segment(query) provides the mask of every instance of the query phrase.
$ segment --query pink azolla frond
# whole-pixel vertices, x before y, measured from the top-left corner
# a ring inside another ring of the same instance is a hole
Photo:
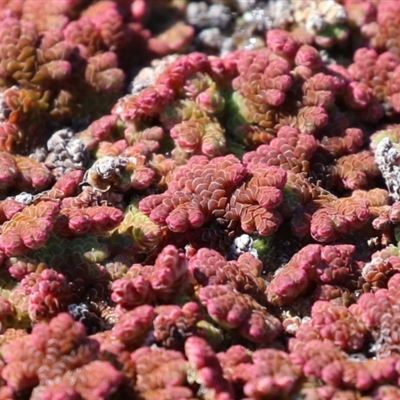
[[[256,343],[259,343],[273,340],[279,333],[281,329],[281,324],[279,320],[270,314],[253,299],[250,296],[234,292],[233,288],[228,285],[211,285],[199,290],[199,300],[206,308],[211,318],[213,319],[224,328],[229,330],[233,329],[237,329],[240,334],[246,338]]]
[[[366,326],[375,342],[373,349],[377,357],[381,359],[398,354],[399,339],[397,333],[399,324],[397,314],[397,305],[399,301],[398,287],[400,279],[400,275],[396,274],[390,278],[388,285],[388,289],[379,289],[373,293],[365,293],[358,299],[357,303],[350,306],[349,310],[354,316],[358,320]]]
[[[311,315],[311,326],[318,330],[322,338],[330,340],[346,352],[355,352],[361,350],[364,345],[366,338],[366,327],[353,316],[345,306],[337,306],[327,301],[318,301],[313,304]]]
[[[132,349],[133,348],[141,345],[152,328],[155,315],[153,307],[146,305],[142,305],[122,315],[118,320],[112,331],[112,335],[126,346]]]
[[[208,343],[202,338],[195,336],[190,336],[185,343],[185,353],[189,363],[189,368],[195,382],[201,385],[202,390],[207,393],[207,396],[229,400],[233,399],[233,389],[224,376],[223,371],[216,355]]]
[[[148,303],[153,303],[155,299],[155,296],[151,286],[150,282],[147,278],[142,276],[139,276],[133,279],[125,278],[118,279],[114,282],[112,286],[112,291],[111,298],[120,308],[125,309],[131,309],[140,305]]]
[[[135,390],[146,398],[155,399],[192,399],[194,395],[192,391],[187,385],[187,380],[188,362],[181,352],[158,347],[142,347],[135,351],[130,355],[135,367],[136,379]]]
[[[227,53],[222,59],[221,57],[209,56],[209,60],[211,71],[211,75],[214,80],[223,84],[232,80],[237,74],[237,65],[238,55],[244,50],[238,50]]]
[[[27,157],[23,157],[17,156],[15,160],[18,168],[20,172],[19,178],[16,184],[19,190],[24,191],[41,191],[49,186],[52,182],[54,178],[51,172],[42,164],[31,158]]]
[[[147,161],[145,156],[138,154],[129,157],[125,157],[121,155],[113,156],[107,156],[99,158],[86,172],[84,178],[84,183],[88,184],[95,190],[101,192],[107,192],[112,189],[125,191],[131,189],[136,189],[141,190],[147,188],[152,182],[155,176],[155,172],[150,168],[146,166]],[[121,140],[124,149],[126,145],[124,140]],[[116,149],[119,154],[118,145]],[[115,143],[109,146],[115,145]]]
[[[174,96],[173,91],[164,85],[160,86],[146,88],[137,95],[128,95],[119,100],[112,110],[113,114],[121,118],[122,120],[127,122],[145,118],[154,117],[159,113],[174,100]]]
[[[143,267],[139,264],[134,264],[131,268],[127,276],[114,282],[112,288],[113,292],[111,296],[113,300],[122,308],[130,309],[138,305],[148,303],[152,303],[156,300],[166,302],[183,293],[189,289],[191,285],[191,276],[188,267],[187,260],[184,254],[179,252],[174,246],[168,245],[161,251],[156,260],[154,265],[148,265]]]
[[[189,268],[197,282],[204,286],[225,284],[229,283],[239,292],[249,294],[256,298],[264,297],[262,293],[264,287],[263,280],[258,278],[261,274],[262,263],[250,253],[243,253],[236,262],[236,260],[227,261],[218,251],[205,248],[201,248],[197,252],[189,261]]]
[[[81,397],[79,393],[76,389],[65,382],[60,382],[47,386],[37,386],[32,392],[31,396],[31,400],[52,400],[56,398],[60,400],[79,400]]]
[[[11,219],[14,215],[23,210],[26,206],[25,204],[21,202],[11,198],[9,198],[2,201],[0,201],[0,222],[1,224]]]
[[[154,265],[154,270],[150,272],[150,279],[151,285],[158,299],[166,301],[169,298],[173,297],[177,294],[176,291],[178,287],[182,290],[188,285],[190,277],[188,270],[188,261],[184,254],[179,252],[178,249],[171,245],[167,245],[159,254]]]
[[[317,129],[325,127],[328,124],[329,118],[328,114],[324,107],[318,106],[303,106],[295,110],[293,114],[286,115],[282,115],[279,120],[279,125],[287,125],[295,128],[299,130],[303,133],[306,133],[312,135]]]
[[[335,361],[343,361],[348,357],[345,353],[335,346],[333,342],[329,340],[311,340],[305,343],[296,341],[296,339],[291,339],[289,344],[290,350],[290,354],[289,356],[293,364],[301,368],[304,375],[309,378],[316,379],[321,378],[322,371],[325,366]]]
[[[274,209],[283,201],[283,194],[282,190],[286,183],[287,174],[284,169],[270,165],[261,163],[250,165],[249,171],[254,174],[251,179],[233,192],[223,218],[227,221],[239,221],[243,230],[247,233],[253,233],[257,231],[262,235],[269,235],[276,231],[282,221],[282,216]]]
[[[317,141],[310,135],[301,133],[296,128],[292,128],[288,126],[284,126],[279,129],[276,138],[272,140],[269,144],[259,146],[257,150],[246,153],[243,157],[243,163],[246,165],[252,165],[260,163],[271,165],[279,166],[284,169],[296,172],[301,172],[308,169],[308,162],[318,147]]]
[[[71,295],[69,283],[63,274],[57,272],[51,269],[45,269],[40,275],[36,277],[36,283],[28,288],[29,302],[28,312],[32,321],[36,322],[49,320],[60,312],[66,310]],[[21,285],[22,289],[29,282],[33,278],[35,274],[30,274],[22,280]]]
[[[199,304],[195,302],[187,302],[182,307],[175,305],[162,305],[157,307],[155,311],[156,315],[153,324],[154,330],[152,334],[157,344],[169,349],[182,349],[185,339],[199,331],[199,322],[205,319]]]
[[[89,57],[85,72],[85,80],[89,83],[99,92],[103,91],[112,92],[120,92],[123,86],[125,78],[125,74],[121,69],[117,68],[118,64],[118,60],[116,54],[113,52],[106,52]]]
[[[82,14],[83,17],[89,17],[91,21],[96,27],[105,46],[110,49],[113,49],[119,52],[130,38],[129,31],[123,21],[123,11],[114,2],[107,2],[105,3],[94,3],[84,10]]]
[[[355,153],[364,145],[363,130],[356,128],[347,128],[341,136],[323,137],[320,143],[321,146],[332,154],[336,157],[340,157],[344,155]]]
[[[199,94],[196,98],[196,103],[200,108],[202,110],[208,114],[208,115],[212,116],[216,114],[220,114],[224,109],[225,105],[225,100],[221,93],[219,92],[215,83],[214,83],[208,88]]]
[[[350,190],[365,189],[371,188],[371,183],[381,175],[379,168],[375,160],[375,156],[370,151],[366,150],[358,153],[341,157],[337,160],[336,165],[331,168],[332,180],[332,185],[339,184]]]
[[[154,249],[160,242],[163,236],[163,232],[160,226],[151,221],[149,217],[137,209],[135,205],[129,205],[125,211],[124,219],[118,227],[117,232],[122,235],[127,234],[132,235],[136,245],[140,251]]]
[[[244,382],[243,390],[246,395],[254,398],[263,397],[269,398],[284,396],[289,396],[296,389],[301,376],[301,369],[292,363],[287,353],[274,349],[260,349],[253,352],[251,356],[251,360],[244,360],[236,365],[230,366],[229,369],[235,383]]]
[[[361,110],[366,108],[374,99],[372,90],[366,83],[353,81],[349,84],[347,93],[345,99],[349,106],[357,110]]]
[[[118,389],[123,381],[123,374],[119,371],[109,362],[96,360],[92,362],[67,373],[61,379],[54,382],[50,382],[48,386],[45,385],[36,387],[33,391],[31,397],[32,400],[50,400],[55,398],[65,400],[78,400],[82,398],[89,400],[105,400],[114,394]]]
[[[0,151],[12,152],[15,151],[15,147],[21,142],[21,136],[18,129],[17,125],[8,122],[6,123],[0,123]]]
[[[379,257],[375,257],[369,262],[364,265],[361,272],[362,276],[363,286],[364,291],[369,292],[369,291],[374,292],[381,288],[387,287],[388,280],[395,272],[397,270],[395,261],[392,265],[393,258],[386,260]]]
[[[314,106],[328,108],[332,106],[335,100],[336,83],[334,77],[322,73],[318,73],[309,78],[303,85],[303,91],[305,98],[303,102],[304,106]]]
[[[123,218],[123,212],[119,209],[114,207],[104,206],[100,206],[98,207],[89,207],[85,209],[86,214],[91,218],[92,223],[92,227],[91,231],[96,234],[106,232],[115,228],[122,222]]]
[[[290,304],[296,298],[306,291],[311,282],[309,275],[305,269],[297,268],[293,261],[279,271],[277,273],[267,288],[268,301],[273,304],[278,305]]]
[[[313,238],[320,242],[328,242],[337,239],[340,235],[355,231],[361,228],[369,221],[370,217],[369,203],[366,199],[349,197],[351,198],[341,198],[324,204],[312,215],[310,231]]]
[[[295,58],[295,64],[298,66],[303,66],[311,69],[312,70],[316,70],[321,67],[323,63],[320,55],[317,49],[313,46],[306,44],[302,44],[296,53]]]
[[[62,313],[52,319],[49,324],[40,323],[34,326],[31,334],[8,344],[3,350],[3,355],[7,365],[2,371],[2,377],[8,386],[17,391],[28,389],[40,384],[44,385],[51,380],[62,377],[66,372],[82,366],[96,359],[99,345],[95,340],[87,338],[84,325],[79,322],[75,322],[69,314]]]
[[[379,188],[375,188],[370,190],[364,191],[366,190],[354,190],[352,194],[352,198],[365,198],[369,202],[370,208],[375,207],[380,207],[384,206],[389,205],[390,199],[389,192],[385,189]],[[392,214],[390,218],[395,217],[398,213],[400,211],[397,207],[393,207],[394,214]],[[397,204],[396,201],[393,205]]]
[[[263,236],[269,236],[273,234],[278,229],[281,224],[283,220],[281,215],[277,211],[273,210],[267,210],[262,207],[258,206],[247,206],[243,212],[240,217],[240,223],[242,228],[244,232],[251,234],[257,232]]]
[[[222,216],[228,200],[227,198],[232,191],[245,177],[246,169],[233,154],[225,157],[216,157],[210,161],[204,156],[192,156],[187,164],[174,170],[173,177],[166,192],[160,195],[151,195],[142,200],[139,204],[139,209],[148,216],[155,223],[168,226],[172,231],[183,232],[193,228],[197,228],[208,222],[214,217]]]
[[[295,55],[298,50],[300,46],[300,42],[296,39],[294,35],[287,31],[279,29],[272,29],[267,31],[266,37],[266,41],[267,47],[275,53],[279,55],[284,57],[291,58]]]
[[[104,157],[110,157],[110,156],[114,157],[122,155],[127,150],[128,146],[127,142],[123,139],[122,139],[115,142],[110,142],[104,141],[99,144],[98,149],[95,154],[97,159]]]
[[[191,53],[191,54],[183,56],[170,64],[156,80],[155,84],[142,90],[139,94],[132,95],[128,95],[118,101],[114,107],[112,112],[124,121],[134,121],[146,119],[154,117],[161,113],[166,107],[173,103],[183,85],[185,80],[192,74],[196,72],[205,72],[209,67],[209,62],[207,56],[201,53]]]
[[[72,65],[69,61],[61,60],[55,60],[46,63],[40,66],[37,72],[31,82],[36,83],[41,83],[41,81],[49,80],[62,81],[68,77],[71,73],[72,69]]]
[[[70,236],[78,236],[90,232],[97,234],[109,231],[117,227],[122,221],[124,217],[123,212],[117,208],[106,206],[99,206],[95,207],[89,207],[81,209],[75,208],[63,208],[57,218],[55,226],[56,231],[63,235]]]
[[[363,391],[369,390],[376,385],[380,385],[384,382],[391,382],[396,374],[395,370],[396,370],[395,364],[397,360],[393,359],[389,358],[378,360],[367,359],[360,362],[355,360],[348,359],[350,360],[341,361],[337,360],[330,363],[323,368],[322,373],[322,378],[326,383],[335,387],[340,387],[345,386],[352,390],[357,389]]]
[[[54,185],[46,194],[49,198],[56,199],[61,199],[72,196],[77,193],[79,185],[84,177],[84,170],[73,170],[60,177]]]
[[[174,126],[170,132],[171,136],[184,151],[193,154],[203,154],[210,158],[221,155],[224,151],[226,142],[223,129],[216,120],[212,120],[207,117],[205,117],[198,119],[188,120]]]
[[[169,65],[166,71],[157,78],[157,83],[169,82],[171,86],[176,88],[179,80],[186,79],[191,75],[197,72],[208,72],[210,66],[208,57],[206,54],[198,52],[193,52],[183,56],[176,61]]]
[[[51,233],[57,216],[59,212],[59,204],[52,202],[41,202],[36,205],[30,205],[14,215],[11,220],[4,223],[1,230],[0,239],[0,249],[8,256],[22,255],[30,250],[40,248],[45,244]]]
[[[232,380],[234,374],[232,374],[234,367],[241,364],[250,364],[251,358],[252,353],[245,347],[241,345],[232,345],[224,352],[219,352],[217,355],[219,361],[227,376],[229,380]]]
[[[354,246],[348,245],[325,246],[313,244],[306,246],[293,256],[287,265],[276,272],[266,291],[268,299],[272,304],[280,306],[290,304],[298,297],[302,295],[314,282],[340,282],[347,277],[352,267],[352,257],[355,250]]]
[[[175,198],[171,198],[170,196],[162,195],[151,195],[146,197],[139,202],[139,208],[144,214],[149,216],[152,221],[159,224],[165,224],[166,219],[171,211],[181,204],[187,203],[191,201],[193,197],[191,194],[185,194],[178,191]]]
[[[284,59],[271,57],[268,51],[254,51],[248,54],[242,54],[239,59],[238,64],[239,76],[233,80],[232,85],[234,89],[239,91],[239,93],[251,102],[251,106],[255,112],[261,111],[263,102],[273,106],[278,106],[282,104],[286,97],[285,93],[290,89],[292,82],[290,75],[290,64]]]
[[[19,175],[19,169],[13,156],[5,151],[0,151],[0,157],[1,161],[0,166],[0,189],[2,192],[6,191],[9,187],[13,186]]]
[[[204,214],[197,204],[190,203],[186,203],[177,207],[171,211],[165,221],[169,229],[174,232],[185,232],[191,229],[195,229],[200,227],[204,224],[205,220]]]
[[[77,134],[77,138],[81,140],[84,144],[86,148],[90,151],[97,147],[101,141],[105,140],[111,137],[112,135],[117,133],[119,128],[118,124],[119,120],[116,115],[106,115],[94,121],[89,125],[87,129]]]

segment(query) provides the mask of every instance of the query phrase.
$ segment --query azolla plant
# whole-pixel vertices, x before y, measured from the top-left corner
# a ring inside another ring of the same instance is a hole
[[[31,0],[0,0],[0,400],[197,399],[204,400],[333,399],[394,400],[400,398],[400,249],[400,56],[399,5],[397,1],[329,0],[242,2],[121,0],[96,2],[76,0],[38,2]]]

